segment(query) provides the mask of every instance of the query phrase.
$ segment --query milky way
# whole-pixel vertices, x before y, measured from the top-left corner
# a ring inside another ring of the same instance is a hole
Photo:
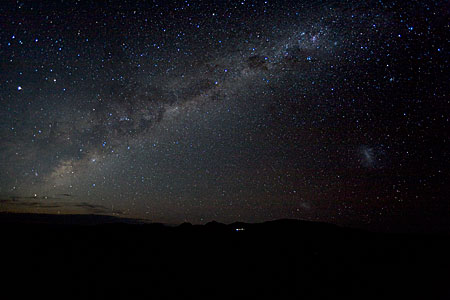
[[[113,214],[167,223],[221,221],[260,221],[278,218],[297,218],[363,226],[412,222],[424,224],[433,218],[439,226],[438,212],[448,208],[448,201],[444,201],[448,138],[442,134],[448,127],[448,88],[446,84],[448,59],[448,5],[438,1],[405,4],[383,1],[300,1],[148,2],[89,4],[67,1],[53,4],[25,1],[1,3],[1,132],[0,208],[6,211]]]

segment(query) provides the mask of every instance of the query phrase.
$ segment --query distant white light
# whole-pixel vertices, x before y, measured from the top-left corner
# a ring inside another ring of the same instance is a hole
[[[21,91],[19,90],[22,90],[22,88],[23,87],[19,86],[18,85],[17,90]]]

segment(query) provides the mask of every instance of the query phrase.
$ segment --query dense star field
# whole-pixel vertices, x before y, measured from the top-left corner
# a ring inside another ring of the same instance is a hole
[[[392,228],[399,226],[429,231],[444,228],[449,214],[448,138],[449,124],[449,6],[447,1],[61,1],[1,1],[0,11],[0,210],[10,212],[107,214],[175,224],[183,222],[204,223],[213,220],[224,222],[257,222],[282,218],[322,221],[361,227]]]

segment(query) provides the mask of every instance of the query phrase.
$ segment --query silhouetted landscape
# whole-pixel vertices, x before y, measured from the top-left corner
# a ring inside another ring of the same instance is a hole
[[[138,222],[131,220],[105,216],[8,214],[0,214],[0,232],[2,239],[2,272],[8,276],[2,281],[6,290],[18,294],[56,294],[64,298],[68,295],[79,298],[110,297],[129,298],[159,296],[169,297],[205,296],[213,298],[245,296],[250,298],[275,295],[279,298],[293,297],[307,299],[317,299],[345,297],[359,299],[392,297],[397,296],[402,299],[419,295],[433,299],[444,298],[449,295],[449,236],[442,234],[397,234],[377,233],[356,229],[345,228],[330,224],[285,219],[254,224],[240,223],[225,224],[210,222],[204,225],[194,225],[187,223],[176,226]]]

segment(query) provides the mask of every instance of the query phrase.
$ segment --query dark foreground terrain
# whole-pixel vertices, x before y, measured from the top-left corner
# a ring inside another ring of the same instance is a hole
[[[30,296],[34,298],[53,295],[61,299],[147,298],[148,299],[202,297],[213,299],[223,297],[231,299],[242,297],[257,299],[263,296],[273,299],[293,298],[302,299],[387,299],[449,299],[450,267],[450,241],[448,235],[398,234],[383,234],[343,228],[334,225],[290,220],[282,220],[256,224],[235,223],[228,225],[213,222],[203,226],[184,224],[177,227],[170,227],[159,224],[140,224],[118,223],[119,219],[89,216],[80,218],[55,217],[49,225],[49,217],[31,218],[4,214],[0,216],[1,257],[2,295]]]

